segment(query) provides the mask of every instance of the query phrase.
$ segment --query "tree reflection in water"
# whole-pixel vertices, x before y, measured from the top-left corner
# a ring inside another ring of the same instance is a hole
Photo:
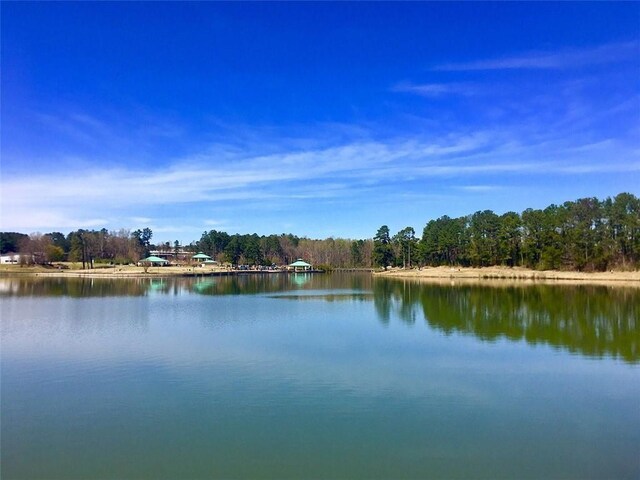
[[[6,277],[0,279],[0,296],[57,297],[75,297],[79,298],[94,297],[135,296],[142,296],[159,285],[160,279],[145,279],[139,278],[131,279],[79,278],[47,277]]]
[[[640,362],[640,289],[632,288],[585,285],[513,284],[509,286],[424,284],[408,281],[379,279],[373,283],[375,307],[381,321],[386,324],[395,316],[408,324],[415,323],[417,317],[424,318],[428,325],[447,334],[456,333],[471,334],[485,341],[494,341],[501,338],[517,341],[524,339],[530,344],[547,344],[585,355],[619,357],[630,363]]]
[[[640,363],[640,288],[586,285],[523,284],[441,284],[374,278],[369,275],[337,274],[328,275],[307,275],[302,281],[294,276],[282,274],[244,275],[225,277],[110,279],[98,278],[0,278],[0,297],[15,296],[51,296],[90,297],[166,295],[243,295],[300,292],[306,295],[286,297],[292,300],[359,301],[372,301],[382,324],[388,324],[396,317],[406,324],[416,324],[424,320],[427,325],[448,335],[454,333],[471,334],[484,341],[507,339],[514,341],[526,340],[529,344],[546,344],[585,355],[619,357],[630,363]]]

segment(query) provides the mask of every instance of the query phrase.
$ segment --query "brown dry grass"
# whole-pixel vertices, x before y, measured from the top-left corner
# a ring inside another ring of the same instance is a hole
[[[624,284],[640,286],[640,271],[579,272],[563,271],[540,271],[517,267],[512,268],[506,267],[465,268],[457,267],[428,267],[420,269],[394,269],[384,272],[376,272],[376,276],[422,280],[456,280],[479,281],[494,281],[498,280],[507,281],[547,282],[612,284],[619,285]]]
[[[159,267],[149,267],[146,273],[144,268],[139,266],[121,265],[116,266],[100,265],[93,269],[82,270],[81,264],[72,264],[66,263],[60,264],[63,267],[59,270],[56,265],[50,267],[34,266],[4,265],[0,266],[0,275],[5,274],[12,275],[17,274],[42,276],[99,278],[104,277],[114,278],[121,277],[125,278],[130,277],[153,276],[175,276],[204,274],[218,272],[227,272],[226,268],[218,266],[212,267],[175,266]]]
[[[427,267],[420,269],[392,269],[385,272],[376,272],[375,275],[382,277],[411,279],[423,281],[446,281],[487,282],[507,281],[579,283],[590,283],[640,286],[640,271],[622,271],[600,272],[540,271],[517,267],[513,268],[503,267],[470,268],[448,267]],[[0,265],[0,275],[12,275],[16,274],[64,277],[103,277],[118,278],[154,276],[175,276],[208,274],[229,271],[226,267],[219,266],[209,267],[178,266],[158,267],[150,267],[145,274],[144,267],[132,266],[111,266],[101,265],[91,270],[81,270],[81,264],[64,263],[65,270],[54,267],[7,265]]]

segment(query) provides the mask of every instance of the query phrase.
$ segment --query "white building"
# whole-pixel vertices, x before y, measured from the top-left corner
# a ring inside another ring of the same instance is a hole
[[[1,255],[0,258],[0,264],[18,264],[20,261],[20,254],[14,253],[6,253],[8,254]]]

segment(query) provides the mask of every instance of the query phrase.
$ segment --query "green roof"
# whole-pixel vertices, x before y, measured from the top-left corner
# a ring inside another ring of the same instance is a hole
[[[141,260],[140,261],[140,262],[157,263],[169,263],[167,260],[156,256],[150,256]]]
[[[201,252],[197,253],[197,254],[192,256],[192,259],[211,259],[211,257]]]
[[[311,264],[305,262],[300,259],[297,260],[297,261],[289,265],[291,267],[311,267]]]

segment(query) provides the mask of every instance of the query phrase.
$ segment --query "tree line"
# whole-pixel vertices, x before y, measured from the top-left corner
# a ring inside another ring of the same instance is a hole
[[[421,237],[409,226],[392,235],[388,226],[383,225],[372,239],[357,240],[337,238],[311,239],[290,234],[234,234],[213,230],[203,232],[200,239],[182,247],[178,241],[151,244],[153,233],[149,228],[117,231],[79,229],[66,235],[59,232],[27,235],[14,232],[0,232],[0,249],[2,253],[17,252],[29,261],[40,263],[63,261],[82,262],[85,268],[91,268],[96,261],[122,264],[134,262],[149,255],[151,250],[178,253],[202,251],[220,262],[236,265],[284,265],[301,258],[315,265],[324,265],[335,268],[361,268],[397,266],[408,268],[426,266],[520,266],[537,269],[556,269],[590,271],[640,268],[640,199],[629,193],[622,193],[611,199],[584,198],[541,209],[527,209],[520,213],[510,212],[499,215],[490,210],[478,211],[472,214],[456,218],[445,216],[429,221],[423,229]]]
[[[154,247],[150,242],[153,234],[150,228],[139,229],[134,231],[123,229],[116,231],[109,231],[104,228],[100,230],[91,230],[81,229],[73,231],[65,235],[60,232],[53,232],[44,234],[36,233],[29,235],[16,232],[0,232],[0,250],[1,254],[12,253],[20,253],[20,263],[27,264],[35,263],[40,264],[65,261],[74,262],[81,262],[84,268],[93,268],[95,262],[107,262],[122,264],[134,262],[148,255],[150,250]]]
[[[443,216],[427,223],[420,238],[416,238],[412,227],[407,227],[392,237],[386,224],[378,230],[374,238],[373,261],[376,266],[470,266],[475,267],[498,266],[521,266],[541,270],[554,269],[588,271],[602,271],[612,269],[636,269],[640,267],[640,199],[629,193],[621,193],[613,198],[609,197],[601,201],[596,198],[584,198],[557,205],[553,204],[544,209],[526,209],[522,213],[510,212],[499,215],[490,210],[478,211],[470,215],[454,218]]]
[[[225,232],[213,230],[203,233],[196,245],[197,250],[206,253],[221,262],[226,262],[236,265],[282,265],[291,263],[300,257],[317,266],[321,265],[336,268],[371,268],[371,254],[373,247],[373,240],[356,240],[336,238],[328,238],[323,240],[311,239],[290,234],[259,236],[255,233],[242,235],[238,234],[230,235]]]
[[[371,268],[372,240],[356,240],[329,238],[318,240],[287,234],[260,236],[253,234],[242,235],[213,230],[203,233],[200,239],[182,247],[178,241],[151,243],[153,233],[151,229],[145,228],[132,231],[123,229],[117,231],[80,229],[65,235],[59,232],[26,234],[14,232],[0,232],[0,250],[1,254],[18,253],[23,264],[42,264],[65,261],[82,263],[84,268],[93,268],[96,262],[120,264],[134,263],[148,256],[152,250],[172,254],[174,258],[183,257],[189,258],[191,253],[202,252],[209,255],[221,263],[258,266],[281,265],[291,263],[301,257],[313,264],[336,268]]]

